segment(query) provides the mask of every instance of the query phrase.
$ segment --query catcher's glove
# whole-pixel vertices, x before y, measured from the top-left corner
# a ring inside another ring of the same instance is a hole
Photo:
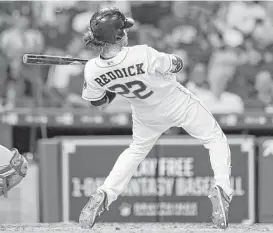
[[[0,166],[0,196],[5,195],[3,196],[7,197],[7,192],[12,188],[21,182],[21,181],[25,176],[27,173],[28,167],[28,163],[25,157],[24,157],[19,153],[17,149],[11,149],[12,157],[9,165]]]

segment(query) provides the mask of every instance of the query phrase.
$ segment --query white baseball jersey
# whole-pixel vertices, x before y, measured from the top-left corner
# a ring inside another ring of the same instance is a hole
[[[105,95],[105,91],[108,90],[121,95],[129,100],[133,106],[150,105],[154,105],[161,102],[169,93],[171,93],[177,84],[175,74],[168,72],[172,67],[172,62],[170,55],[156,51],[156,50],[146,45],[138,45],[131,47],[124,47],[118,55],[111,59],[104,60],[99,57],[89,60],[85,67],[85,79],[86,83],[82,93],[82,97],[87,100],[92,101],[99,100]]]
[[[176,75],[170,72],[172,65],[171,55],[160,52],[146,45],[138,45],[131,47],[124,47],[118,55],[111,59],[103,59],[99,57],[89,60],[85,67],[85,82],[82,93],[82,98],[86,100],[93,101],[101,99],[105,94],[107,90],[121,95],[129,100],[131,104],[133,113],[139,112],[137,115],[143,115],[142,112],[147,113],[147,107],[150,108],[159,104],[169,95],[170,95],[177,86],[180,85],[176,80]]]

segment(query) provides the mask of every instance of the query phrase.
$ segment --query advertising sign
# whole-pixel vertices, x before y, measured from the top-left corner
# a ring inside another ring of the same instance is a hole
[[[213,174],[210,164],[208,151],[196,140],[189,137],[178,137],[161,137],[145,160],[140,164],[137,171],[129,183],[126,189],[110,207],[110,211],[105,213],[101,219],[108,222],[209,222],[211,214],[211,205],[207,195],[213,183]],[[111,170],[120,153],[127,148],[131,141],[131,137],[122,137],[112,136],[108,137],[70,138],[62,140],[62,203],[63,221],[78,221],[80,212],[88,200],[88,198],[97,187],[101,185]],[[234,195],[230,210],[230,222],[254,222],[255,215],[254,206],[254,137],[229,137],[232,157],[232,183],[234,190]]]
[[[272,193],[273,189],[273,184],[272,180],[273,174],[273,137],[261,137],[258,141],[259,152],[258,161],[258,188],[257,192],[258,200],[258,219],[260,223],[272,223],[273,219],[272,209],[273,207]]]

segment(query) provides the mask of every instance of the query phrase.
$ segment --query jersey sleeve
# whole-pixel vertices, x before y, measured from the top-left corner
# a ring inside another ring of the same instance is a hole
[[[162,73],[166,73],[170,71],[172,67],[172,62],[171,55],[161,52],[158,51],[148,46],[146,48],[148,63],[148,72],[151,73],[159,72]]]
[[[94,75],[91,71],[90,67],[87,62],[84,72],[84,82],[82,92],[82,98],[89,101],[96,101],[101,99],[105,96],[106,92],[106,91],[95,82],[92,76],[93,75]]]

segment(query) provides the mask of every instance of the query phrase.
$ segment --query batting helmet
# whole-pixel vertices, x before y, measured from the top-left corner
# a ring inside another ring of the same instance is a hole
[[[91,17],[90,22],[90,29],[92,33],[94,38],[98,41],[106,43],[110,43],[114,44],[117,40],[121,39],[124,34],[124,29],[132,27],[134,23],[134,20],[130,18],[125,17],[124,15],[119,9],[115,8],[106,8],[97,12]]]

